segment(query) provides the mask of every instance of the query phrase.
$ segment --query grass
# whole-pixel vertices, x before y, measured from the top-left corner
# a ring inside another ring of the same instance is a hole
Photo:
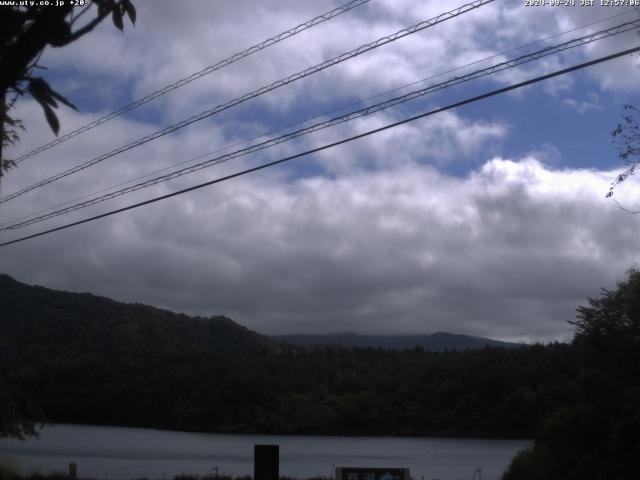
[[[2,465],[0,462],[0,480],[69,480],[68,474],[60,472],[51,472],[46,474],[38,473],[33,473],[27,476],[22,476],[17,473],[17,469],[12,470],[6,469],[12,472],[14,476],[2,477]],[[204,475],[180,474],[172,477],[172,480],[254,480],[251,476],[234,477],[223,475]],[[309,477],[304,480],[331,480],[327,477]],[[280,480],[301,480],[293,477],[280,477]],[[144,477],[132,478],[127,480],[151,480]],[[79,477],[78,480],[100,480],[87,477]]]
[[[22,478],[19,472],[16,462],[10,458],[2,458],[0,461],[0,480],[19,480]]]

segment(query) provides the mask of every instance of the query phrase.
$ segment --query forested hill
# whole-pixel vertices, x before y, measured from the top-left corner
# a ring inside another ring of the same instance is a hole
[[[247,329],[222,316],[208,318],[192,317],[140,304],[127,304],[87,293],[73,293],[26,285],[2,273],[0,282],[0,363],[62,359],[92,359],[175,354],[196,352],[209,353],[280,353],[291,348],[283,343]]]
[[[521,344],[505,342],[485,338],[442,332],[426,335],[360,335],[353,333],[340,333],[324,335],[281,335],[274,338],[290,343],[302,346],[317,347],[333,346],[363,348],[380,348],[386,350],[411,350],[418,347],[428,351],[465,350],[489,347],[513,348],[522,346]]]

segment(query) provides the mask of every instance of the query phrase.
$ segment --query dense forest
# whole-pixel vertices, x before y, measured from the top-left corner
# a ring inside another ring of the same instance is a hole
[[[368,349],[341,350],[337,349],[281,355],[261,355],[199,354],[128,358],[113,360],[54,361],[0,368],[0,375],[41,402],[43,409],[50,421],[152,427],[191,431],[314,434],[515,437],[531,437],[536,431],[542,416],[568,394],[566,387],[573,370],[572,352],[568,346],[559,344],[515,349],[488,348],[463,352],[434,353],[421,350],[398,352]]]
[[[576,332],[571,348],[577,370],[568,384],[569,394],[546,414],[535,438],[535,445],[515,458],[502,480],[536,480],[540,479],[565,480],[637,480],[640,473],[640,271],[633,269],[614,291],[603,290],[601,297],[589,300],[588,305],[577,308],[577,318],[574,324]]]
[[[57,291],[42,287],[26,285],[0,273],[0,332],[0,363],[61,359],[71,360],[107,358],[120,358],[124,356],[148,356],[197,352],[222,353],[275,353],[287,351],[295,347],[252,331],[223,316],[205,318],[189,316],[141,304],[127,304],[91,294]]]
[[[636,479],[640,468],[640,272],[632,270],[614,291],[606,291],[577,310],[573,343],[502,348],[496,347],[462,351],[429,352],[421,348],[399,351],[368,348],[337,348],[309,349],[295,348],[242,329],[229,320],[200,319],[197,328],[220,344],[225,341],[220,324],[231,330],[233,350],[201,348],[202,342],[189,351],[188,342],[178,337],[179,350],[130,348],[113,353],[77,355],[81,348],[47,358],[35,350],[33,356],[3,357],[0,365],[0,417],[12,419],[7,406],[18,406],[15,412],[37,413],[48,421],[148,427],[192,431],[303,434],[523,437],[535,438],[534,446],[516,456],[503,480],[564,479]],[[91,338],[91,333],[60,329],[57,349],[71,338]],[[130,317],[126,322],[141,343],[144,337]],[[20,346],[6,336],[1,341],[16,353]],[[151,327],[165,328],[166,318]],[[2,424],[3,434],[17,435]],[[61,318],[54,307],[52,317]]]
[[[461,350],[490,346],[515,348],[521,345],[483,338],[441,332],[428,335],[381,336],[346,334],[322,335],[288,335],[277,337],[261,335],[242,326],[223,316],[205,318],[184,315],[142,304],[127,304],[91,294],[60,291],[24,284],[0,273],[0,304],[2,308],[0,319],[0,363],[61,359],[65,360],[110,359],[131,356],[156,356],[190,353],[205,353],[278,354],[322,346],[369,347],[396,350],[405,350],[420,346],[430,351]]]
[[[573,351],[566,345],[522,347],[494,342],[511,348],[487,348],[463,351],[432,352],[417,348],[398,352],[371,348],[305,348],[257,334],[224,317],[192,317],[138,304],[125,304],[94,295],[63,292],[23,284],[0,274],[0,301],[4,314],[0,320],[0,388],[11,399],[34,399],[48,421],[137,426],[196,431],[312,434],[477,436],[486,437],[530,437],[536,432],[542,416],[566,394],[565,387],[573,371]],[[435,348],[454,344],[465,348],[481,346],[487,339],[445,334],[422,338]],[[385,342],[411,341],[407,338],[384,337]],[[381,341],[378,337],[362,337],[367,341]],[[28,411],[39,411],[31,401]]]

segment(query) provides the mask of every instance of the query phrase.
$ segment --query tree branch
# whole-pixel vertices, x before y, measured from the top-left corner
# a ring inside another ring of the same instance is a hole
[[[86,25],[75,32],[72,32],[69,38],[69,41],[65,45],[74,41],[78,39],[86,34],[90,32],[110,14],[112,10],[110,10],[97,14],[99,15]]]
[[[73,16],[70,21],[71,26],[88,11],[93,5],[94,4],[90,3],[77,15],[73,15]]]

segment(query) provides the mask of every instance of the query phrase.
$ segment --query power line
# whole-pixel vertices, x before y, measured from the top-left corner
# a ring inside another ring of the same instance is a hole
[[[196,115],[171,126],[165,128],[117,149],[71,168],[4,197],[0,198],[0,205],[33,190],[90,167],[112,157],[173,132],[251,99],[296,81],[389,43],[463,14],[494,1],[495,0],[477,0],[439,15],[431,19],[423,21],[411,27],[403,29],[391,35],[383,37],[371,43],[366,44],[309,68],[237,98]]]
[[[476,96],[433,110],[426,112],[356,135],[271,162],[251,168],[167,194],[88,218],[9,241],[0,244],[3,247],[100,219],[196,190],[219,183],[311,154],[315,153],[359,139],[429,116],[478,101],[565,74],[640,51],[640,47],[635,47],[563,69]]]
[[[535,52],[457,77],[452,78],[444,82],[436,84],[357,110],[297,130],[208,160],[112,192],[41,215],[22,221],[18,221],[8,226],[1,225],[0,231],[15,230],[69,213],[130,193],[221,163],[262,150],[287,141],[324,129],[375,113],[415,99],[431,93],[506,70],[539,59],[616,35],[640,28],[640,20],[625,23],[581,37],[570,40],[558,45],[545,48]]]
[[[263,41],[214,64],[151,93],[75,130],[18,157],[14,162],[19,163],[25,160],[107,122],[114,118],[141,106],[157,98],[218,70],[228,66],[237,61],[267,48],[295,35],[369,2],[371,0],[352,0],[341,6],[320,15],[268,39]]]
[[[429,76],[420,80],[373,95],[332,109],[303,120],[261,134],[248,139],[238,141],[180,162],[139,176],[81,196],[72,200],[66,201],[11,220],[0,223],[0,228],[48,212],[68,206],[90,197],[152,176],[179,166],[184,165],[216,153],[263,138],[267,138],[271,135],[285,131],[291,128],[348,108],[357,105],[363,104],[368,101],[388,95],[442,76],[504,55],[530,47],[567,34],[576,31],[622,16],[636,13],[634,8],[626,11],[608,16],[543,38],[538,40],[467,63]]]
[[[116,188],[121,187],[166,171],[176,167],[190,163],[207,156],[233,148],[263,138],[267,138],[271,135],[285,131],[290,128],[307,123],[353,106],[403,90],[407,88],[450,73],[496,58],[502,57],[510,53],[521,50],[582,29],[619,17],[636,13],[634,9],[625,11],[598,19],[548,36],[541,39],[506,50],[429,76],[420,80],[376,94],[366,98],[349,103],[314,116],[261,134],[251,138],[235,142],[170,166],[165,167],[101,189],[61,203],[0,223],[0,231],[24,227],[22,221],[28,219],[40,219],[46,213],[51,212],[56,217],[63,213],[69,213],[85,206],[81,204],[76,208],[77,202]],[[617,29],[623,27],[625,24],[610,28]],[[605,34],[604,30],[591,35]],[[579,39],[575,39],[566,43],[568,44]],[[69,211],[64,207],[72,207]],[[589,38],[587,34],[583,39]],[[92,204],[99,203],[91,201]],[[48,216],[44,220],[52,217]]]
[[[258,135],[249,139],[241,140],[194,157],[190,159],[144,174],[134,178],[81,196],[72,200],[66,201],[11,220],[0,223],[0,227],[19,222],[26,219],[70,205],[90,197],[137,181],[182,165],[187,164],[210,155],[263,138],[279,133],[295,126],[301,125],[314,120],[353,106],[403,90],[407,88],[450,73],[517,51],[530,47],[584,28],[598,24],[617,17],[636,13],[634,9],[612,15],[545,37],[541,39],[506,50],[433,75],[414,82],[379,93],[366,98],[349,103],[314,116]]]
[[[151,176],[194,161],[219,152],[263,138],[267,138],[272,135],[311,121],[365,102],[388,95],[425,82],[462,69],[527,48],[576,31],[619,17],[637,13],[634,8],[604,17],[548,36],[477,60],[440,72],[410,83],[361,99],[343,105],[294,123],[280,127],[253,137],[235,142],[189,159],[130,179],[55,205],[51,207],[44,208],[11,220],[0,223],[0,227],[19,222],[26,219],[70,205],[90,197],[143,179]]]

